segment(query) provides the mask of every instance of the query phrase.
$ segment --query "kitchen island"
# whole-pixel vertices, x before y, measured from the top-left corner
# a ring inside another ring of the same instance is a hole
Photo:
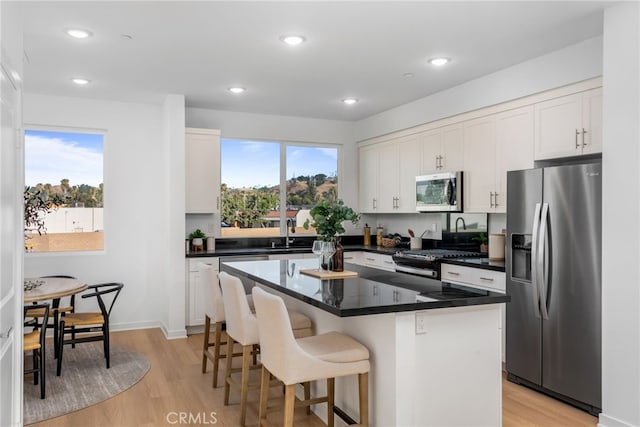
[[[388,272],[345,263],[345,270],[357,272],[357,277],[322,280],[303,274],[300,270],[317,268],[317,261],[313,259],[221,262],[221,270],[254,281],[260,286],[283,297],[287,306],[308,315],[313,320],[316,334],[333,330],[348,334],[367,346],[370,352],[370,418],[372,426],[422,426],[501,425],[501,323],[500,306],[510,298],[502,294],[455,286],[443,286],[439,281],[400,273]],[[336,379],[336,405],[353,418],[358,420],[357,379],[348,377]],[[326,421],[326,410],[319,404],[313,410]],[[316,383],[318,393],[324,393],[324,384]]]

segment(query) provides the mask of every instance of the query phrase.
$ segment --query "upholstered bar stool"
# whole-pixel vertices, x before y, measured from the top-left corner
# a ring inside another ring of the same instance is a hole
[[[235,383],[231,377],[232,371],[232,359],[227,357],[225,383],[224,404],[228,405],[231,385],[240,386],[240,425],[245,426],[247,397],[249,388],[257,388],[258,384],[249,385],[249,376],[251,353],[255,345],[259,344],[258,327],[259,322],[254,314],[250,310],[247,300],[244,294],[244,288],[240,279],[221,271],[218,275],[222,291],[227,330],[227,354],[231,354],[234,341],[242,345],[242,355],[241,380],[240,384]],[[307,316],[296,312],[290,312],[289,321],[286,327],[292,335],[303,337],[312,335],[311,321]],[[309,392],[309,387],[305,387],[305,393]],[[265,388],[270,384],[267,378]]]
[[[257,287],[252,290],[259,327],[262,369],[262,385],[260,395],[259,426],[266,417],[268,389],[265,384],[271,374],[285,384],[284,427],[292,427],[293,423],[296,384],[323,379],[327,379],[327,396],[310,399],[306,396],[304,401],[298,404],[304,406],[326,402],[328,409],[328,427],[334,427],[334,397],[335,377],[358,374],[359,396],[360,426],[368,426],[368,374],[370,367],[368,349],[360,343],[348,336],[337,332],[331,332],[319,335],[296,339],[288,327],[288,315],[282,298],[268,293]]]
[[[227,341],[222,341],[223,330],[225,323],[225,318],[224,305],[222,293],[217,275],[217,271],[210,265],[203,263],[199,263],[198,267],[203,286],[203,299],[211,304],[205,304],[205,324],[203,348],[202,363],[202,374],[206,373],[207,367],[207,360],[211,360],[213,364],[213,374],[212,387],[217,387],[217,381],[219,369],[219,360],[227,357],[227,354],[221,354],[221,347],[226,345]],[[246,296],[249,306],[252,312],[254,311],[253,303],[251,294]],[[214,330],[214,342],[210,341],[210,337],[212,322]],[[243,353],[236,353],[231,356],[241,356]],[[209,348],[213,347],[213,353]]]

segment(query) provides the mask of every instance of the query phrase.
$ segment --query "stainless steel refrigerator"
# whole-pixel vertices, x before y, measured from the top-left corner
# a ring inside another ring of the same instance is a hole
[[[508,172],[507,183],[507,220],[506,287],[511,299],[506,308],[506,367],[509,381],[520,383],[568,402],[594,414],[600,413],[601,404],[601,212],[602,198],[601,163],[559,166]]]

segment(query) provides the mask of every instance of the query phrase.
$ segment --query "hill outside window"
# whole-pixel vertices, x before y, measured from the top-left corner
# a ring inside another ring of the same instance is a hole
[[[305,230],[302,225],[309,216],[310,209],[321,200],[337,196],[339,146],[326,144],[320,145],[229,139],[221,139],[221,237],[274,237],[284,235],[287,221],[294,226],[298,235],[315,235],[315,230]]]

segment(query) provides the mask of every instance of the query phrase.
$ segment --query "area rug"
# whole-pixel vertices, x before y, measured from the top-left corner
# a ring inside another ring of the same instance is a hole
[[[24,377],[24,424],[30,424],[69,413],[103,401],[131,387],[144,377],[151,365],[145,356],[128,348],[111,346],[111,368],[106,370],[102,342],[77,344],[75,349],[65,346],[61,377],[56,376],[56,361],[53,357],[53,346],[47,347],[46,364],[46,399],[40,399],[40,386],[34,386],[31,374]],[[32,360],[25,360],[25,364],[30,368]]]

